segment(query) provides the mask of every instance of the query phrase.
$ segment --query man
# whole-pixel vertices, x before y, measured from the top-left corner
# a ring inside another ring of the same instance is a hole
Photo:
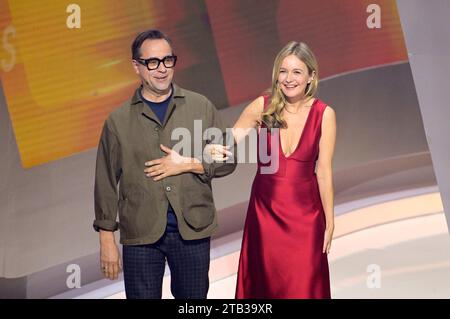
[[[173,130],[181,128],[194,136],[194,120],[200,120],[203,128],[216,127],[223,132],[224,128],[217,111],[210,101],[202,95],[181,88],[172,82],[177,58],[174,54],[170,40],[159,30],[148,30],[138,35],[132,45],[132,61],[134,69],[142,83],[129,102],[111,113],[105,122],[101,136],[97,155],[95,189],[95,216],[94,227],[100,234],[100,250],[102,271],[108,279],[116,279],[121,267],[118,247],[115,242],[113,232],[120,227],[120,242],[123,246],[123,264],[126,298],[161,298],[163,277],[166,259],[171,272],[171,291],[175,298],[206,298],[209,286],[210,237],[217,228],[217,216],[212,196],[211,179],[231,174],[236,166],[236,159],[230,163],[206,162],[194,157],[184,156],[171,149],[175,143],[171,137]],[[119,211],[119,224],[115,221]],[[190,147],[195,144],[193,138]],[[202,148],[207,141],[202,141]]]

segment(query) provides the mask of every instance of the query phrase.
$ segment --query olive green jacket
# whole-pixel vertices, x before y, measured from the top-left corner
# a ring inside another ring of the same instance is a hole
[[[203,132],[210,127],[215,127],[225,134],[225,128],[214,105],[204,96],[181,88],[174,84],[172,97],[163,123],[141,99],[138,88],[131,100],[111,113],[105,122],[101,135],[97,153],[94,199],[95,203],[95,213],[94,228],[114,231],[120,228],[120,242],[126,245],[155,243],[165,232],[167,221],[167,210],[169,201],[176,213],[180,235],[188,240],[210,237],[217,228],[217,215],[212,194],[211,178],[224,176],[233,172],[236,166],[236,156],[233,148],[232,161],[221,163],[216,162],[210,163],[201,159],[201,154],[194,154],[194,143],[201,143],[203,149],[210,139],[203,140]],[[187,147],[180,151],[180,155],[199,158],[205,170],[204,174],[185,173],[168,177],[156,182],[144,174],[145,162],[160,158],[166,155],[160,148],[160,143],[170,148],[180,142],[178,135],[171,139],[172,131],[177,128],[182,128],[181,132],[190,132],[191,140],[186,142],[191,146],[190,155]],[[195,124],[193,120],[201,120]],[[119,222],[115,221],[119,214]],[[201,122],[201,131],[198,129]]]

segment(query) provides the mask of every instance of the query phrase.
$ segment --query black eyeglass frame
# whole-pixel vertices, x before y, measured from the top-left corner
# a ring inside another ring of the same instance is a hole
[[[175,55],[169,55],[171,56],[166,56],[162,59],[156,58],[140,59],[142,58],[135,59],[137,62],[147,67],[148,70],[154,70],[158,69],[161,63],[161,61],[166,68],[171,68],[175,67],[177,60],[177,56]],[[156,67],[154,68],[149,68],[148,64],[151,60],[154,61],[158,61],[158,63]],[[173,65],[169,67],[170,66],[167,66],[165,61],[166,61],[167,58],[173,58],[174,60]]]

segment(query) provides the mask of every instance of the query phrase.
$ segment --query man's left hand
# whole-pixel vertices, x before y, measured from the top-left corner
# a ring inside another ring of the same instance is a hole
[[[145,163],[146,168],[144,171],[147,177],[152,177],[154,181],[158,181],[164,178],[169,176],[178,175],[187,171],[190,159],[182,156],[175,151],[161,144],[160,147],[167,155],[159,159],[153,160]]]

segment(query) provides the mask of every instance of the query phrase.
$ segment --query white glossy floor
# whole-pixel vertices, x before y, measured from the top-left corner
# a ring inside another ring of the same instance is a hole
[[[336,228],[332,251],[329,256],[332,291],[332,298],[450,298],[450,238],[439,194],[429,189],[419,191],[390,195],[385,198],[369,199],[336,207]],[[236,233],[213,242],[209,298],[233,298],[234,294],[241,233]],[[77,297],[79,298],[125,298],[123,282],[119,281]],[[172,298],[170,291],[170,275],[164,279],[163,298]]]

